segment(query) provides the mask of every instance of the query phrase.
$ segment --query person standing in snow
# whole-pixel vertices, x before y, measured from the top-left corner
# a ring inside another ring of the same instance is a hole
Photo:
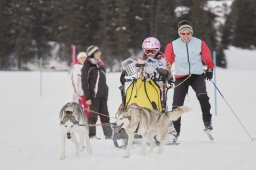
[[[86,104],[89,105],[91,112],[89,112],[88,121],[89,124],[96,124],[99,115],[102,124],[103,132],[105,136],[106,139],[111,139],[112,135],[112,130],[110,126],[106,125],[106,123],[109,123],[109,115],[107,103],[108,97],[108,87],[106,81],[106,72],[105,68],[104,63],[101,59],[101,52],[99,48],[97,46],[91,45],[92,46],[88,47],[87,52],[88,57],[82,69],[82,88],[86,96],[85,95]],[[89,137],[92,138],[96,137],[96,127],[94,126],[90,126],[89,129]],[[96,113],[101,113],[99,114]]]
[[[192,25],[189,21],[185,20],[181,20],[178,24],[178,33],[180,37],[168,44],[167,44],[164,55],[169,62],[171,64],[175,63],[175,87],[173,97],[173,103],[172,105],[173,109],[184,104],[185,97],[188,92],[189,85],[195,91],[196,95],[201,107],[203,122],[206,130],[212,130],[212,124],[211,120],[212,116],[210,112],[211,106],[209,102],[209,98],[207,94],[206,87],[205,79],[211,80],[213,76],[214,63],[211,56],[211,53],[205,41],[203,41],[193,36],[193,30]],[[177,133],[176,140],[180,134],[181,118],[173,123]],[[204,72],[202,61],[207,65],[207,70]]]
[[[88,107],[88,106],[85,102],[85,100],[84,93],[82,89],[81,74],[81,70],[85,61],[87,57],[86,53],[84,52],[80,52],[77,56],[77,61],[73,66],[72,71],[71,78],[73,89],[73,102],[79,103],[85,110],[84,110],[86,118],[88,118],[88,111],[86,110]]]

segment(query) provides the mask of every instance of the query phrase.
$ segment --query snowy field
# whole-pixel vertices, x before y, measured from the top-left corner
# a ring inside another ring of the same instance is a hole
[[[61,161],[59,158],[59,124],[58,115],[61,108],[65,103],[71,101],[71,91],[70,76],[68,72],[43,72],[43,96],[40,97],[40,72],[2,72],[0,74],[0,112],[1,116],[0,123],[1,134],[0,139],[0,170],[44,170],[48,169],[57,170],[100,170],[104,169],[111,170],[139,170],[143,169],[148,170],[164,169],[219,170],[252,170],[256,169],[256,141],[252,141],[250,137],[246,134],[236,118],[219,94],[217,97],[217,116],[215,111],[214,88],[211,82],[207,81],[207,86],[212,105],[213,123],[215,141],[210,142],[208,138],[203,131],[203,123],[201,117],[200,106],[191,88],[186,99],[185,105],[190,106],[193,110],[183,115],[180,140],[181,144],[176,146],[165,145],[163,154],[158,154],[156,148],[153,153],[148,153],[144,156],[140,154],[140,144],[134,144],[132,150],[131,157],[127,159],[122,158],[126,150],[115,148],[111,140],[104,140],[101,127],[97,129],[97,135],[103,140],[91,140],[93,151],[92,156],[83,151],[78,158],[75,156],[74,147],[68,140],[66,148],[66,159]],[[255,58],[246,60],[246,56],[237,56],[234,54],[235,50],[225,51],[229,53],[228,60],[231,60],[228,70],[217,68],[217,85],[226,99],[232,107],[237,115],[248,131],[252,138],[256,138],[256,112],[254,107],[256,103],[256,69],[244,69],[233,67],[232,63],[241,64],[244,68],[252,62],[255,68],[256,58],[255,52],[249,54]],[[118,89],[120,73],[109,73],[107,75],[110,92],[108,104],[110,115],[113,117],[121,100],[120,93]],[[173,90],[169,90],[169,99],[168,104],[170,109],[172,98],[172,94]],[[115,121],[111,118],[111,122]]]

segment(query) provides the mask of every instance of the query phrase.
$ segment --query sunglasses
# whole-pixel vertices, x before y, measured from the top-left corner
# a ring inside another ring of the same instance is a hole
[[[156,49],[146,49],[148,50],[144,50],[144,53],[147,55],[154,55],[158,52],[157,51]]]
[[[185,35],[191,35],[191,32],[187,32],[189,33],[181,33],[179,34],[184,36]]]

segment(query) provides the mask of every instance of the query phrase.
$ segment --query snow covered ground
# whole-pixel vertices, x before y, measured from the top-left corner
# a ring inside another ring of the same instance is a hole
[[[71,91],[70,76],[68,72],[43,72],[43,96],[40,98],[40,76],[39,72],[0,72],[0,127],[1,131],[0,140],[0,170],[44,170],[49,169],[72,170],[89,169],[98,170],[104,169],[115,170],[127,170],[144,169],[148,170],[165,169],[194,169],[199,170],[203,169],[212,170],[222,169],[229,170],[251,170],[256,169],[256,141],[252,141],[250,137],[246,134],[236,118],[219,94],[217,97],[217,115],[215,114],[214,93],[214,87],[211,82],[207,82],[208,91],[211,99],[214,129],[213,134],[215,138],[215,142],[210,142],[208,138],[203,131],[203,124],[199,105],[193,91],[191,89],[184,103],[194,109],[182,116],[182,126],[180,140],[182,144],[175,146],[165,146],[163,153],[159,155],[155,149],[153,153],[146,154],[146,156],[140,155],[140,145],[136,144],[133,145],[131,157],[127,159],[122,158],[126,150],[115,148],[111,140],[91,140],[91,144],[93,149],[93,155],[89,155],[85,152],[81,152],[80,157],[75,156],[73,143],[67,141],[66,154],[67,158],[64,160],[59,160],[59,124],[58,115],[61,108],[65,103],[71,101]],[[223,69],[217,68],[217,85],[226,99],[232,107],[239,118],[254,139],[256,136],[256,113],[255,109],[256,93],[255,89],[256,81],[256,69],[243,69],[236,68],[236,64],[242,65],[246,68],[248,68],[252,62],[254,66],[256,62],[255,52],[244,53],[240,50],[231,49],[231,51],[224,51],[228,54],[229,69]],[[109,102],[109,109],[111,116],[114,116],[121,99],[118,88],[119,84],[119,77],[120,73],[109,73],[107,76],[110,89]],[[103,138],[103,134],[101,128],[97,129],[98,136]],[[168,104],[171,105],[172,97],[172,90],[170,90]],[[247,55],[254,56],[249,59],[245,59]],[[115,121],[111,118],[111,122]]]

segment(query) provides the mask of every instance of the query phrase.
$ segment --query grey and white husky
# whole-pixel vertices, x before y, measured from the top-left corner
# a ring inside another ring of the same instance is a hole
[[[123,158],[126,158],[130,156],[131,146],[134,140],[134,134],[138,134],[142,136],[142,154],[145,154],[145,147],[148,142],[151,146],[150,152],[152,151],[155,145],[155,138],[160,142],[159,145],[158,152],[161,153],[163,149],[163,147],[166,143],[168,134],[170,131],[169,125],[170,121],[176,120],[180,117],[182,113],[189,111],[188,107],[182,106],[176,109],[162,113],[157,110],[152,110],[144,108],[137,107],[130,105],[127,109],[121,104],[116,114],[116,132],[121,128],[125,130],[128,136],[128,144],[126,149],[126,153]]]
[[[89,154],[90,153],[92,152],[91,146],[89,140],[89,136],[88,123],[85,117],[84,111],[82,107],[78,104],[74,102],[70,102],[70,103],[65,104],[62,108],[59,115],[60,125],[60,160],[65,159],[65,145],[66,139],[70,139],[75,145],[76,149],[76,155],[78,156],[80,151],[82,151],[84,147],[84,143],[85,141],[85,146]],[[76,139],[78,138],[79,140]]]

